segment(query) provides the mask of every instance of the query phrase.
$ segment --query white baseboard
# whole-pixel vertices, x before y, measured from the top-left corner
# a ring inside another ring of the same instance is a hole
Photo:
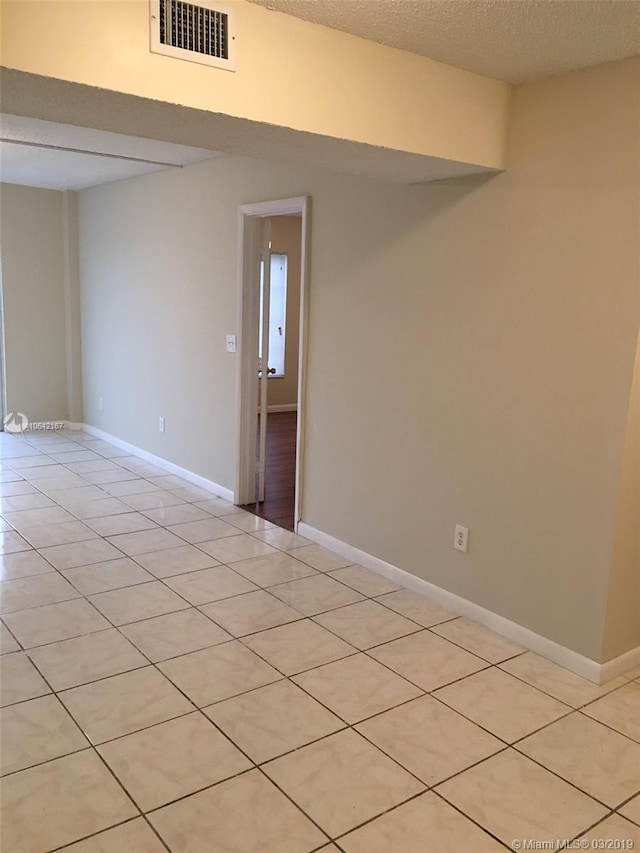
[[[231,502],[235,499],[233,491],[184,468],[118,438],[102,430],[87,424],[68,424],[68,429],[80,429],[126,451],[131,454],[185,480]]]
[[[383,576],[403,587],[424,595],[455,614],[467,617],[531,651],[597,684],[601,684],[640,664],[640,647],[604,664],[601,664],[528,629],[477,604],[431,583],[336,538],[301,521],[296,531],[302,536],[333,551],[343,557]]]
[[[620,675],[624,675],[628,671],[640,666],[640,646],[639,646],[601,665],[601,678],[600,683],[605,683]]]
[[[267,410],[268,413],[287,412],[297,411],[297,403],[293,403],[289,404],[268,405]],[[260,413],[260,407],[258,407],[258,413]]]
[[[599,663],[528,629],[452,592],[448,591],[336,538],[301,521],[296,529],[299,534],[356,563],[389,579],[403,587],[424,595],[454,613],[471,619],[512,641],[597,684],[603,684],[640,665],[640,646],[604,663]],[[231,502],[235,499],[233,491],[164,459],[139,448],[95,427],[82,423],[64,422],[67,430],[82,430],[186,480]]]

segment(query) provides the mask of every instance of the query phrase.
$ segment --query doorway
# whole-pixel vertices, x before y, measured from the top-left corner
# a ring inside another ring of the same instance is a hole
[[[239,431],[235,504],[282,527],[295,531],[299,522],[302,496],[303,436],[304,408],[309,201],[305,197],[240,207],[240,300]]]

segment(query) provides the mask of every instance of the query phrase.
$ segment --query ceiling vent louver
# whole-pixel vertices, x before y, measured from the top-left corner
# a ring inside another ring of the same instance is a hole
[[[211,0],[202,0],[198,5],[180,0],[151,0],[151,52],[232,71],[235,71],[234,56],[235,24],[234,10]]]

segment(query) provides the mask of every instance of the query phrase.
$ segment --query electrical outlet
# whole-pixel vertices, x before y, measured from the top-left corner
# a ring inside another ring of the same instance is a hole
[[[99,404],[99,410],[102,411],[103,411],[104,406],[103,405],[103,398],[101,397],[99,397],[98,406]]]
[[[159,416],[159,431],[162,433],[166,432],[165,431],[165,418],[161,416],[160,418]]]
[[[468,549],[468,544],[469,528],[456,524],[454,538],[454,547],[455,549],[466,553]]]

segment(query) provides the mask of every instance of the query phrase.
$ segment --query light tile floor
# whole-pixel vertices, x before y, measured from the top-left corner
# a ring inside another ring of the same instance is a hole
[[[62,431],[0,437],[0,581],[2,850],[8,853],[280,853],[492,853],[525,843],[578,839],[598,850],[610,838],[614,849],[640,849],[640,669],[599,687],[414,593],[239,509],[210,493],[85,433]]]

